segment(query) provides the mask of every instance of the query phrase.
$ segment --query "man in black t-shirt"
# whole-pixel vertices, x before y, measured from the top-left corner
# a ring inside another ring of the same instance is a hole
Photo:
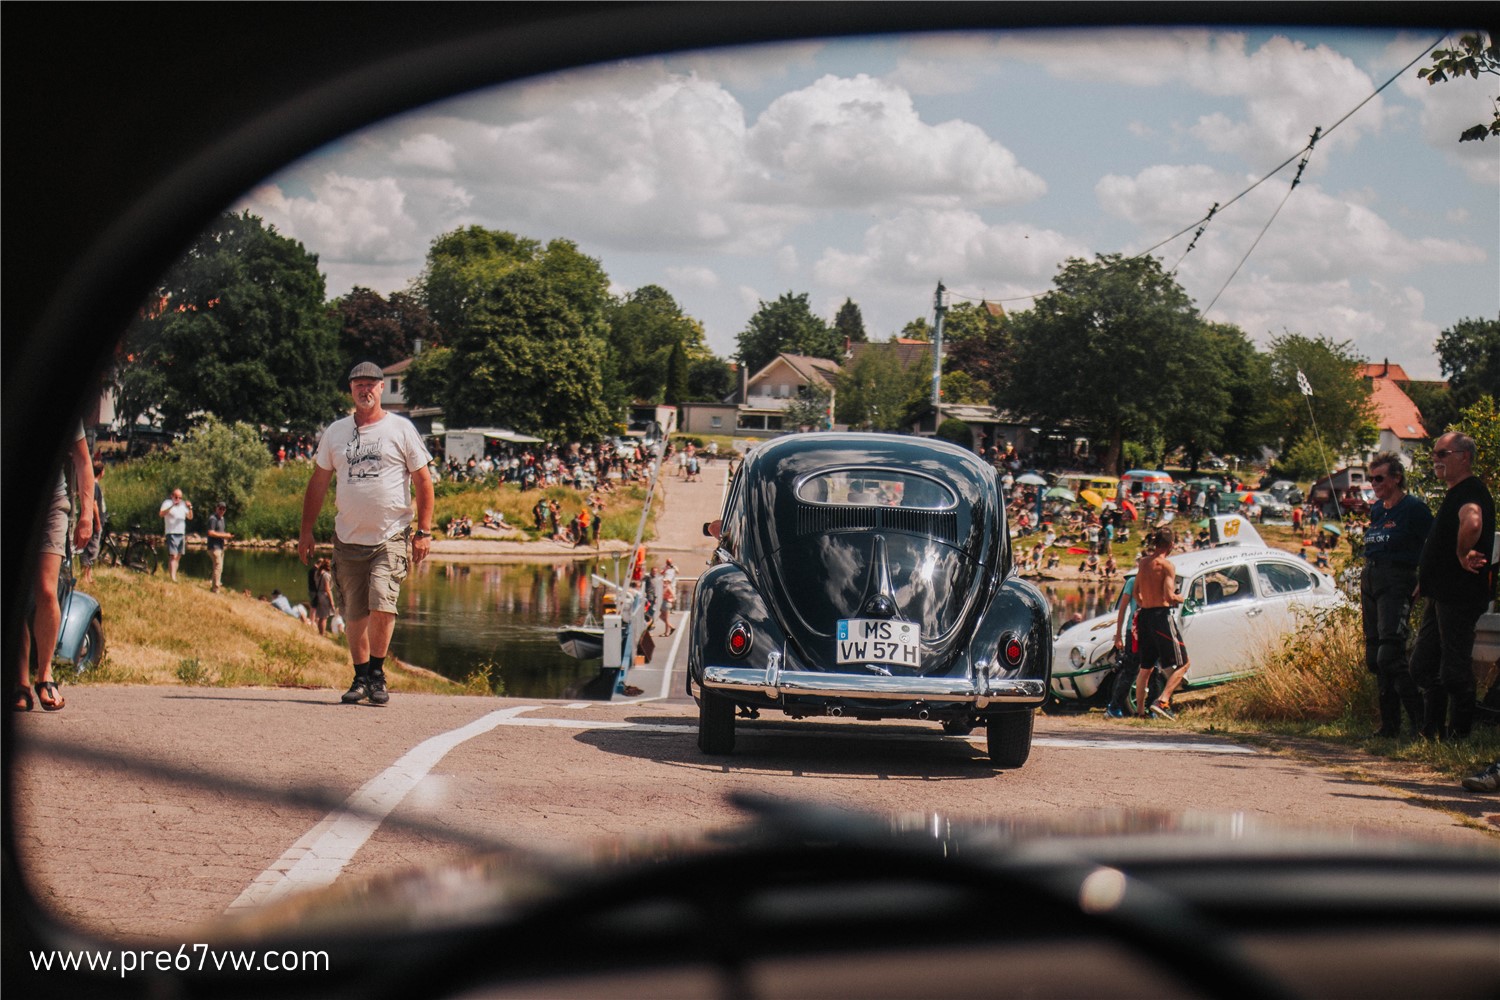
[[[1435,442],[1433,454],[1435,474],[1449,487],[1423,549],[1418,572],[1417,596],[1427,600],[1410,663],[1411,675],[1424,696],[1423,736],[1428,739],[1468,737],[1474,718],[1476,685],[1471,663],[1476,623],[1492,599],[1494,590],[1491,564],[1495,527],[1495,508],[1490,492],[1472,472],[1475,449],[1474,441],[1464,434],[1446,433]]]

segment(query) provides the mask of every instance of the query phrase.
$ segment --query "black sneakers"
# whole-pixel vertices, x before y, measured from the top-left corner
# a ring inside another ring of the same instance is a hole
[[[366,675],[356,675],[350,689],[340,698],[343,704],[354,704],[364,700],[371,695],[370,680]],[[385,691],[382,678],[382,693]]]
[[[385,676],[383,670],[375,670],[370,673],[367,689],[370,703],[376,705],[386,705],[389,701],[389,694],[387,690]]]

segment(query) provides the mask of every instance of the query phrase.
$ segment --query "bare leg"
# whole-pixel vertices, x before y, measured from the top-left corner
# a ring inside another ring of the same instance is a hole
[[[1136,685],[1136,716],[1141,717],[1147,716],[1147,702],[1149,678],[1153,668],[1138,670]]]
[[[1158,700],[1162,704],[1170,707],[1173,694],[1184,679],[1190,665],[1190,662],[1184,662],[1181,667],[1177,668],[1170,676]]]
[[[388,652],[397,615],[391,612],[371,611],[366,628],[367,656],[385,657]]]
[[[29,687],[33,664],[36,684],[52,681],[52,661],[61,624],[61,614],[57,590],[57,582],[61,564],[61,555],[43,552],[40,556],[34,585],[35,605],[30,617],[29,628],[23,630],[18,672],[18,683],[21,688]]]
[[[353,664],[368,664],[370,653],[370,644],[368,630],[370,619],[368,615],[363,618],[346,620],[345,632]]]

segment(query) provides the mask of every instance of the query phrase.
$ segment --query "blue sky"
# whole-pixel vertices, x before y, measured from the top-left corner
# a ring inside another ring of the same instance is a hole
[[[704,326],[711,348],[727,358],[758,303],[789,291],[807,294],[828,320],[848,297],[860,305],[871,338],[884,339],[918,316],[930,318],[933,287],[941,278],[957,300],[988,298],[1025,310],[1069,256],[1141,252],[1237,194],[1298,150],[1316,125],[1328,129],[1440,34],[1297,30],[968,34],[794,44],[676,55],[533,80],[435,105],[340,140],[256,187],[238,203],[317,253],[332,296],[359,284],[387,294],[418,277],[433,237],[473,223],[542,239],[566,237],[600,260],[617,292],[659,283]],[[1290,167],[1220,214],[1184,258],[1191,233],[1156,251],[1191,296],[1212,320],[1236,323],[1260,344],[1283,330],[1350,341],[1371,361],[1389,357],[1417,377],[1438,377],[1435,337],[1462,317],[1500,317],[1500,141],[1457,143],[1458,131],[1486,117],[1497,82],[1465,80],[1431,87],[1414,75],[1424,59],[1318,143],[1300,183],[1238,274],[1230,277],[1289,189]]]

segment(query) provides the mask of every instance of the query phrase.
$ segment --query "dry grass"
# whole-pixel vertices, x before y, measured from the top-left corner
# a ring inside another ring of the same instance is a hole
[[[1264,721],[1333,722],[1344,720],[1363,725],[1372,721],[1376,695],[1374,677],[1366,670],[1359,609],[1346,605],[1302,613],[1298,628],[1281,643],[1263,652],[1256,674],[1227,687],[1219,702],[1223,709],[1239,719]]]
[[[94,682],[236,687],[303,687],[341,689],[351,677],[347,647],[254,598],[226,591],[211,593],[203,582],[184,578],[173,584],[163,571],[149,577],[122,569],[96,567],[96,582],[88,591],[101,602],[105,625],[105,659],[96,668],[76,678],[62,675],[74,683]],[[463,694],[465,686],[390,661],[386,669],[391,690]]]

